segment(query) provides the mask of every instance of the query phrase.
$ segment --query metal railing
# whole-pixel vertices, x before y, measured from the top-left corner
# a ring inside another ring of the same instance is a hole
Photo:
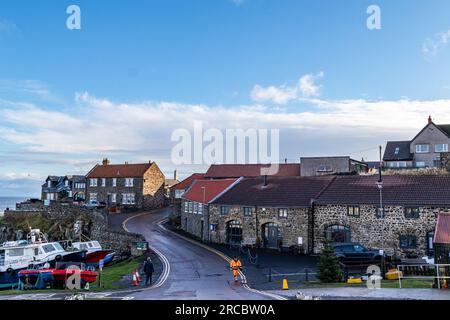
[[[450,277],[450,264],[418,264],[414,265],[397,265],[397,271],[399,275],[398,279],[399,283],[399,288],[402,288],[402,280],[414,279],[417,280],[433,280],[437,285],[438,289],[441,289],[443,284],[447,286],[447,282]]]
[[[311,272],[308,268],[304,268],[302,272],[282,273],[277,271],[273,268],[269,268],[268,273],[267,275],[266,273],[266,277],[268,277],[268,282],[272,282],[275,278],[279,277],[284,278],[296,276],[300,276],[299,282],[300,281],[308,282],[311,280],[311,276],[315,276],[317,272]]]

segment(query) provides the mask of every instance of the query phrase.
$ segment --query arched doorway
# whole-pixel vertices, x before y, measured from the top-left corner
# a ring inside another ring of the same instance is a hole
[[[241,244],[242,240],[242,226],[241,222],[236,220],[232,220],[227,223],[227,243],[232,244]]]
[[[264,247],[269,248],[279,248],[280,232],[278,224],[274,223],[266,223],[265,225],[264,223],[262,230],[262,234],[264,242]]]
[[[331,225],[325,229],[325,238],[333,242],[340,243],[352,242],[351,241],[351,229],[348,227],[341,225]]]

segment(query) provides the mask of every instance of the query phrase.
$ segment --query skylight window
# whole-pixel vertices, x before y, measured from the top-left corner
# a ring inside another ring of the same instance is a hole
[[[395,155],[398,155],[399,154],[400,148],[398,147],[396,147],[395,151]]]

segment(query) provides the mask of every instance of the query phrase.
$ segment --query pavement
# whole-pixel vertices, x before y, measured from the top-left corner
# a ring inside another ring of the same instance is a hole
[[[268,292],[284,296],[290,299],[295,299],[296,294],[301,293],[306,296],[315,297],[319,297],[323,300],[450,300],[450,290],[424,289],[406,289],[384,288],[376,289],[360,288],[340,287],[338,288],[317,288],[293,290],[274,290]]]
[[[170,208],[159,211],[138,215],[133,218],[125,220],[124,223],[128,231],[141,234],[145,237],[154,251],[158,253],[165,266],[165,271],[153,288],[132,293],[128,296],[133,299],[144,300],[148,299],[171,300],[263,300],[277,298],[273,296],[268,296],[262,292],[247,289],[241,282],[234,283],[231,273],[228,269],[228,263],[219,255],[196,243],[184,239],[164,228],[158,223],[168,216]]]

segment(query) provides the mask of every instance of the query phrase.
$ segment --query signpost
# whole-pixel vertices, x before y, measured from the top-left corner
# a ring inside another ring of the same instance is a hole
[[[101,278],[102,272],[104,265],[104,261],[105,260],[101,259],[99,261],[99,288],[103,287],[102,286]]]
[[[149,242],[143,241],[139,242],[136,242],[136,249],[142,251],[147,251],[149,246],[148,243]]]

